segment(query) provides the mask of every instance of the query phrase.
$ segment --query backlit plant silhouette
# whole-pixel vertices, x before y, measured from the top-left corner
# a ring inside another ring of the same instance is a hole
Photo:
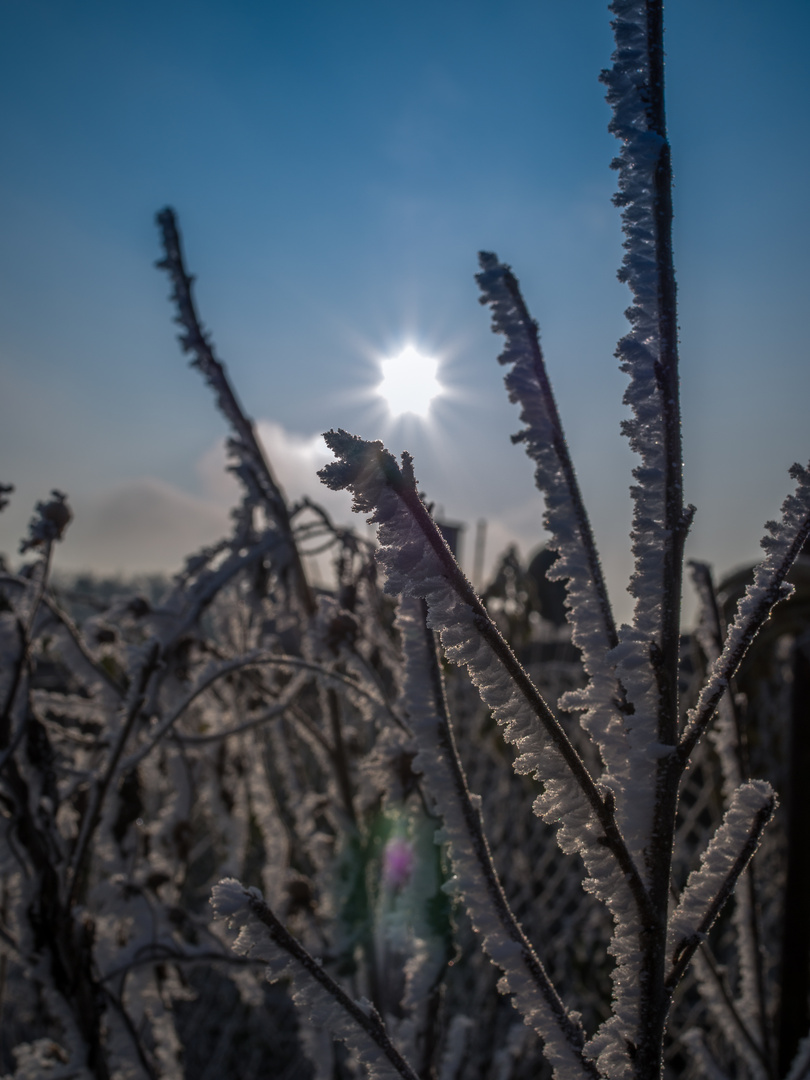
[[[659,1077],[674,996],[691,962],[703,952],[692,994],[705,996],[713,1031],[686,1035],[695,1064],[710,1075],[774,1076],[758,963],[753,893],[734,902],[740,982],[729,994],[704,945],[775,811],[774,791],[742,770],[726,691],[752,640],[789,589],[786,576],[810,534],[810,471],[794,465],[795,489],[763,541],[765,556],[725,632],[706,568],[694,569],[705,603],[699,641],[711,664],[700,689],[684,702],[680,620],[684,542],[693,511],[683,500],[669,146],[665,130],[661,3],[614,0],[615,64],[603,76],[621,149],[616,163],[626,251],[621,276],[631,288],[630,331],[617,347],[633,417],[623,425],[634,451],[632,624],[617,627],[537,335],[512,271],[493,254],[481,254],[478,284],[506,346],[500,358],[545,505],[553,578],[566,583],[568,620],[586,678],[549,703],[550,672],[532,678],[461,571],[420,494],[413,461],[339,429],[324,436],[337,459],[320,472],[327,487],[352,491],[355,510],[378,524],[378,547],[335,525],[313,502],[289,505],[197,317],[172,210],[158,215],[184,346],[214,392],[231,428],[230,466],[244,489],[229,538],[191,558],[159,605],[131,595],[77,628],[48,589],[51,553],[71,517],[61,492],[39,507],[25,546],[39,556],[22,574],[3,573],[0,775],[2,984],[23,989],[7,1024],[18,1077],[190,1076],[196,1032],[182,1021],[192,998],[210,1001],[220,1029],[232,1021],[239,1029],[194,1075],[257,1075],[271,1052],[257,1043],[255,1016],[268,1005],[262,976],[288,984],[301,1017],[301,1039],[319,1077],[518,1078],[549,1068],[561,1078]],[[678,843],[678,803],[687,769],[709,730],[722,764],[724,813],[701,851]],[[572,883],[556,930],[543,929],[542,876],[560,864]],[[306,555],[322,545],[335,551],[337,588],[316,591],[307,578]],[[481,740],[481,721],[494,720],[513,752],[499,755]],[[473,935],[520,1019],[506,1019]],[[810,1071],[810,1041],[804,1040],[788,1075],[797,1080]],[[465,668],[484,705],[476,712],[464,683],[442,661]],[[601,936],[602,956],[582,959],[581,946]],[[497,765],[476,794],[486,756]],[[213,926],[203,903],[213,883]],[[725,1035],[725,1064],[713,1056]]]

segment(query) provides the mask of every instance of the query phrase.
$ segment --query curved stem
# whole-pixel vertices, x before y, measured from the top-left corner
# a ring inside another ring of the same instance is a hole
[[[273,519],[278,525],[288,546],[292,562],[294,579],[299,598],[308,614],[313,614],[316,609],[316,601],[308,581],[292,531],[287,503],[257,437],[252,423],[245,414],[227,377],[224,365],[218,360],[200,322],[192,294],[193,279],[185,268],[175,212],[167,207],[156,215],[161,231],[166,257],[156,264],[168,272],[174,287],[173,297],[178,309],[177,320],[186,331],[180,338],[183,350],[194,354],[193,365],[199,368],[216,393],[219,407],[233,428],[238,438],[237,451],[247,458],[262,497]]]

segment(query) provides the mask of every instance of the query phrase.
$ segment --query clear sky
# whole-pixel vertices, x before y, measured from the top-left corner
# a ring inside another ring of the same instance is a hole
[[[523,451],[508,441],[519,422],[503,391],[494,338],[473,281],[478,249],[492,250],[513,266],[542,332],[546,357],[617,605],[624,615],[631,455],[619,433],[625,380],[612,356],[630,294],[614,277],[622,255],[607,109],[598,77],[613,48],[603,0],[396,0],[137,0],[0,0],[0,69],[3,164],[0,170],[0,480],[18,488],[0,519],[0,549],[13,556],[34,502],[55,486],[67,492],[76,515],[56,564],[105,572],[176,568],[184,553],[222,534],[233,491],[218,473],[224,427],[207,390],[178,352],[165,276],[152,267],[160,253],[153,214],[168,203],[177,209],[203,318],[290,494],[317,493],[315,435],[333,425],[414,453],[419,481],[448,517],[469,524],[463,560],[470,569],[475,520],[488,519],[490,556],[514,538],[525,554],[542,541],[541,507]],[[804,0],[674,0],[666,6],[668,106],[674,165],[687,498],[699,507],[689,551],[724,571],[756,557],[762,528],[789,489],[788,465],[810,458],[810,366],[807,355],[810,5]],[[446,394],[435,402],[428,422],[392,419],[374,392],[382,361],[408,344],[438,358]]]

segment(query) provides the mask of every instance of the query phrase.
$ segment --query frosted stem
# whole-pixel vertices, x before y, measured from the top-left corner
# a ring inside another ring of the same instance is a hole
[[[566,512],[572,516],[585,559],[602,624],[606,650],[618,645],[618,635],[589,518],[584,504],[554,395],[546,369],[536,321],[530,315],[513,272],[493,254],[482,252],[478,255],[482,272],[475,276],[483,293],[479,302],[491,305],[494,331],[505,334],[508,344],[499,358],[500,363],[516,365],[506,380],[510,398],[523,406],[521,418],[529,424],[526,430],[513,437],[513,441],[524,441],[528,454],[537,462],[536,483],[547,496],[551,486],[564,488],[567,503]],[[541,460],[545,449],[550,449],[562,476],[561,486]],[[567,546],[552,531],[552,537],[561,553],[567,555]],[[553,528],[551,511],[547,511],[547,526]],[[579,614],[579,606],[572,606],[572,616]]]
[[[394,1071],[406,1080],[419,1080],[418,1076],[393,1044],[376,1009],[367,1002],[365,1010],[345,992],[325,970],[322,964],[290,933],[255,889],[246,889],[234,880],[223,881],[214,889],[213,904],[219,915],[230,916],[235,914],[236,893],[241,894],[240,900],[267,931],[272,942],[297,962],[309,978],[314,982],[338,1005],[344,1016],[354,1023],[376,1046]],[[372,1065],[372,1076],[378,1076],[377,1072]],[[342,1030],[335,1033],[340,1037],[345,1037]]]
[[[470,793],[453,732],[434,635],[427,625],[427,605],[422,601],[402,601],[398,621],[406,656],[406,696],[419,750],[413,768],[424,773],[426,792],[445,824],[444,831],[459,888],[475,928],[483,937],[485,950],[506,973],[508,989],[515,994],[515,1005],[549,1045],[556,1068],[575,1061],[579,1071],[595,1080],[600,1075],[593,1062],[584,1056],[584,1032],[580,1021],[566,1010],[542,963],[512,911],[500,881],[484,829],[478,797]],[[538,993],[543,1005],[542,1009],[532,1000]]]
[[[770,786],[761,781],[747,783],[740,788],[730,806],[723,823],[711,841],[704,855],[701,868],[691,875],[678,907],[672,917],[672,929],[675,935],[672,954],[672,965],[664,983],[670,998],[699,945],[703,942],[723,907],[733,892],[738,880],[758,848],[765,827],[772,818],[776,804],[776,798]],[[729,850],[744,814],[755,807],[745,841],[732,861]],[[716,881],[718,871],[723,872],[724,863],[727,867],[708,902],[702,900],[708,886]],[[688,927],[686,934],[678,939],[678,930]],[[696,915],[697,908],[702,906],[702,913]]]
[[[676,289],[672,253],[672,175],[664,105],[663,0],[613,0],[610,6],[616,45],[612,69],[602,74],[614,114],[609,128],[623,144],[614,166],[619,169],[619,192],[614,201],[622,207],[625,255],[619,277],[630,285],[634,301],[628,313],[632,331],[618,343],[617,355],[631,379],[624,399],[635,415],[622,426],[641,462],[634,470],[632,539],[635,567],[630,589],[636,599],[633,634],[645,657],[652,684],[645,693],[650,705],[646,706],[627,689],[634,707],[649,708],[660,746],[677,746],[679,717],[678,678],[683,547],[693,511],[683,503],[677,335]],[[658,757],[645,857],[653,913],[641,935],[643,958],[640,972],[641,1004],[634,1068],[639,1079],[659,1074],[668,1001],[664,992],[666,917],[670,885],[671,860],[681,763],[674,753]]]
[[[241,464],[247,466],[272,518],[278,525],[289,548],[297,590],[306,611],[312,615],[316,606],[297,547],[293,538],[289,512],[284,496],[255,433],[253,425],[244,412],[229,382],[224,366],[216,357],[198,316],[192,294],[193,277],[186,272],[175,212],[169,206],[157,214],[166,257],[156,264],[167,271],[174,287],[172,297],[177,307],[177,322],[184,328],[179,340],[184,351],[193,353],[192,365],[199,369],[216,394],[218,406],[234,430],[238,441],[230,446]]]
[[[15,620],[15,627],[19,636],[20,648],[6,700],[0,715],[0,747],[5,751],[0,758],[0,773],[4,769],[15,753],[26,731],[26,719],[22,718],[16,731],[12,734],[12,726],[15,713],[15,708],[21,688],[28,685],[24,676],[30,672],[35,623],[40,607],[45,599],[53,549],[53,538],[47,537],[43,540],[44,550],[39,566],[39,579],[33,587],[33,596],[25,622],[18,616]],[[41,513],[44,505],[40,503],[37,508]],[[32,520],[32,533],[35,524]]]
[[[689,722],[680,742],[679,755],[684,765],[713,717],[720,701],[752,641],[769,617],[774,606],[792,593],[792,587],[786,581],[787,575],[810,535],[810,471],[795,463],[789,473],[797,483],[796,492],[784,499],[781,523],[772,521],[765,524],[770,534],[761,541],[768,554],[755,571],[754,581],[748,588],[738,607],[735,619],[728,633],[722,653],[714,665],[693,710],[689,713]]]
[[[742,721],[736,703],[732,686],[719,701],[719,716],[715,731],[710,736],[717,752],[723,776],[724,794],[726,801],[741,783],[750,776]],[[692,560],[689,564],[693,581],[701,601],[699,624],[695,635],[710,667],[717,663],[721,655],[727,630],[723,623],[717,598],[711,569],[708,565]]]
[[[426,598],[435,585],[437,571],[443,588],[449,588],[471,613],[474,629],[487,645],[561,756],[604,832],[603,842],[615,857],[625,877],[639,910],[646,917],[652,915],[647,891],[618,826],[612,793],[603,796],[562,726],[503,637],[459,567],[419,495],[409,454],[403,455],[403,470],[380,442],[370,443],[341,430],[325,433],[327,443],[340,460],[323,468],[319,473],[324,483],[336,490],[349,488],[354,494],[354,508],[358,511],[376,510],[383,529],[403,511],[403,528],[411,531],[401,537],[401,544],[409,543],[411,534],[417,536],[419,547],[429,553],[431,564],[429,571],[413,566],[411,554],[404,556],[397,572],[408,580],[408,588],[413,595]],[[390,527],[399,534],[399,524]]]
[[[764,1053],[763,1061],[771,1061],[771,1035],[765,988],[755,873],[755,866],[750,864],[736,892],[733,919],[737,934],[737,948],[739,959],[739,1009],[746,1012],[746,1025],[757,1024]],[[746,737],[733,686],[731,685],[718,704],[718,721],[709,736],[716,750],[722,771],[724,800],[729,803],[735,790],[750,776]],[[697,638],[708,663],[715,664],[721,654],[726,630],[717,598],[711,568],[705,563],[690,561],[690,567],[693,581],[701,601]]]

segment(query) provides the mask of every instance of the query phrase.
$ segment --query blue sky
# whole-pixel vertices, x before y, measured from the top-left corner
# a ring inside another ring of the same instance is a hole
[[[513,537],[525,553],[542,541],[541,505],[521,450],[509,444],[518,419],[504,396],[494,339],[473,280],[478,249],[494,250],[514,267],[541,328],[546,357],[618,606],[625,611],[630,453],[618,432],[625,379],[612,356],[630,296],[614,277],[622,255],[607,110],[597,78],[613,50],[605,3],[452,0],[303,0],[299,2],[0,0],[0,95],[2,131],[0,293],[0,479],[18,488],[0,523],[0,550],[13,554],[34,502],[55,486],[67,491],[76,514],[57,565],[111,571],[178,567],[183,553],[220,535],[232,492],[217,474],[223,425],[197,373],[188,369],[177,347],[153,216],[166,203],[177,209],[204,319],[292,494],[316,493],[314,435],[335,425],[414,453],[421,484],[449,518],[468,522],[467,568],[476,518],[488,519],[490,555]],[[675,0],[666,7],[668,108],[674,163],[687,497],[699,506],[690,549],[723,571],[756,557],[764,519],[774,516],[789,486],[787,466],[810,458],[810,379],[805,328],[809,280],[807,196],[810,9],[804,0]],[[439,357],[448,393],[435,404],[430,424],[392,420],[373,392],[380,360],[408,343]]]

